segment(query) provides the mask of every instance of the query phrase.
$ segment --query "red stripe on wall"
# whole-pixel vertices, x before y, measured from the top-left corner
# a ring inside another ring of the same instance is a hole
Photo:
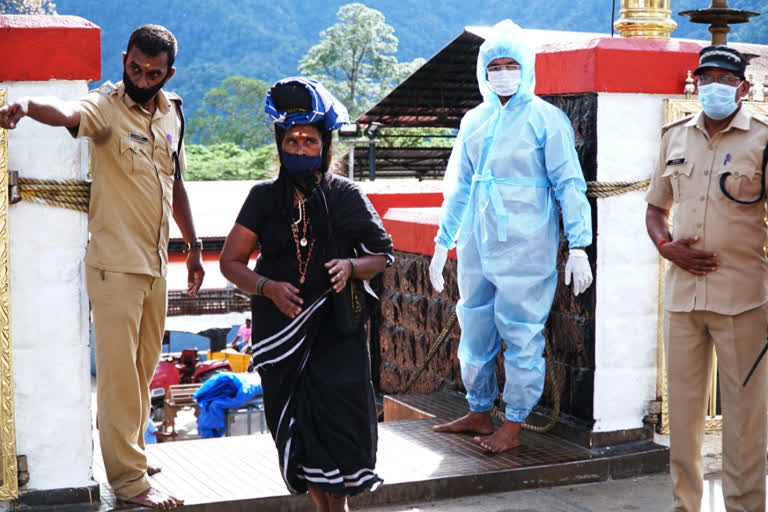
[[[0,15],[0,81],[45,81],[53,79],[66,80],[99,80],[101,73],[101,56],[100,27],[86,20],[75,16],[54,16]]]
[[[698,64],[698,53],[702,47],[701,43],[673,40],[665,41],[613,38],[605,37],[542,47],[536,58],[536,94],[560,94],[594,92],[669,94],[683,94],[687,70],[694,70]]]

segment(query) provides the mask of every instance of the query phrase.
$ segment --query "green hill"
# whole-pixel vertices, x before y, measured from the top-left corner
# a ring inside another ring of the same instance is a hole
[[[117,81],[121,76],[121,55],[132,29],[146,23],[166,25],[178,37],[180,48],[176,66],[178,70],[169,87],[184,96],[187,112],[195,112],[204,93],[230,75],[242,75],[272,82],[284,76],[296,74],[299,60],[319,39],[319,33],[334,23],[337,9],[348,2],[337,0],[314,2],[306,0],[286,0],[280,3],[261,0],[163,0],[155,2],[106,2],[102,0],[56,0],[57,13],[82,16],[102,28],[102,78]],[[489,25],[508,17],[525,28],[536,28],[611,33],[611,0],[552,0],[543,4],[539,2],[510,2],[506,0],[485,0],[480,10],[476,3],[459,0],[384,1],[376,0],[363,3],[382,12],[400,40],[398,59],[406,62],[417,57],[429,58],[470,25]],[[730,40],[768,43],[768,17],[764,16],[749,24],[733,27]],[[679,25],[673,36],[710,39],[705,26],[691,24],[686,18],[674,15]],[[730,1],[731,7],[768,13],[768,1]],[[707,7],[707,0],[672,0],[674,12]]]

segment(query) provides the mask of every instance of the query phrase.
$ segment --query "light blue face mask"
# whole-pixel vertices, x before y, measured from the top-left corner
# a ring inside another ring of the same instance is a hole
[[[710,84],[699,86],[698,91],[699,100],[706,115],[710,118],[716,120],[724,119],[733,113],[737,109],[738,105],[735,99],[737,86],[731,86],[714,82]]]

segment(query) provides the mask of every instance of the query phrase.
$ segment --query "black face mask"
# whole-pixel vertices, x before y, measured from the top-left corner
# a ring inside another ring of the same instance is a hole
[[[133,101],[139,104],[144,104],[150,101],[159,91],[165,85],[166,79],[151,88],[139,88],[132,82],[124,69],[123,77],[123,81],[126,93]]]

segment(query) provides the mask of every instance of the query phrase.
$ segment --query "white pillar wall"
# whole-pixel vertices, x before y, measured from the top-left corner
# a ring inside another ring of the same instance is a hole
[[[635,191],[616,196],[597,200],[597,258],[595,328],[594,432],[602,432],[641,428],[650,401],[656,400],[658,292],[659,266],[658,253],[648,237],[645,225],[645,191]],[[599,93],[598,98],[597,131],[597,177],[600,182],[637,181],[649,178],[658,155],[663,116],[663,99],[670,96],[651,94]]]
[[[17,455],[27,455],[30,482],[21,490],[79,488],[92,484],[91,388],[89,366],[89,307],[85,289],[83,259],[88,237],[86,213],[23,201],[9,207],[11,303],[11,318],[15,395]],[[87,141],[73,139],[64,128],[49,127],[28,118],[21,120],[16,130],[8,130],[8,169],[18,171],[21,178],[85,180],[88,172]],[[87,81],[50,80],[45,82],[0,82],[0,87],[7,88],[9,103],[23,96],[54,96],[67,100],[76,100],[87,92]]]

